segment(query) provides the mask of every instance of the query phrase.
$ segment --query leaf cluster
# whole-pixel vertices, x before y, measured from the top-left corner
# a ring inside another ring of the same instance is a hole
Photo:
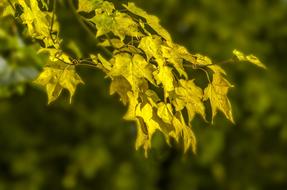
[[[11,14],[16,15],[15,7],[20,7],[22,11],[18,16],[21,23],[27,26],[26,34],[40,43],[39,53],[47,53],[50,59],[34,83],[46,88],[49,103],[56,100],[64,89],[69,90],[71,102],[77,86],[83,82],[76,70],[76,66],[89,66],[102,70],[111,81],[110,94],[118,94],[121,101],[129,108],[123,118],[137,123],[137,132],[136,149],[143,147],[146,154],[151,147],[151,139],[156,131],[160,131],[166,138],[167,144],[172,139],[182,143],[185,152],[191,150],[196,153],[196,139],[192,129],[192,122],[197,114],[207,121],[206,110],[208,105],[211,109],[211,114],[212,121],[219,111],[223,113],[229,121],[234,122],[230,101],[227,96],[229,90],[232,86],[226,77],[226,73],[223,68],[204,55],[191,53],[184,47],[174,42],[169,33],[160,24],[160,20],[155,16],[149,14],[132,3],[125,4],[120,8],[115,7],[113,3],[102,0],[79,0],[76,4],[72,1],[61,1],[14,0],[4,2],[2,6],[10,7],[8,12],[4,16]],[[87,32],[87,35],[92,36],[98,48],[91,52],[81,52],[74,43],[69,44],[76,58],[63,49],[63,44],[67,43],[62,35],[62,30],[59,12],[59,7],[67,7],[73,14],[78,22],[78,26]],[[246,61],[265,68],[263,64],[253,55],[246,56],[235,49],[231,62]],[[197,79],[191,72],[199,70],[209,83],[203,87],[197,83]]]

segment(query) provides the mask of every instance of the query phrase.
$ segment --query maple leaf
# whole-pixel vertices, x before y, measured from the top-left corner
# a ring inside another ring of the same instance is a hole
[[[53,65],[48,66],[44,67],[44,69],[33,83],[46,87],[46,91],[48,96],[48,102],[49,104],[57,99],[61,93],[63,89],[67,89],[69,91],[70,95],[70,103],[72,102],[72,98],[75,92],[76,88],[78,84],[84,83],[76,72],[74,66],[70,65],[66,65],[65,67],[60,67],[54,63]]]
[[[174,90],[174,76],[172,70],[172,68],[167,66],[163,66],[161,67],[160,67],[153,73],[156,80],[157,84],[162,84],[163,86],[165,97],[166,99],[169,95],[169,91],[170,92]]]
[[[145,153],[147,157],[147,151],[150,149],[151,145],[151,141],[153,134],[157,131],[155,130],[160,130],[160,128],[159,123],[154,120],[153,119],[153,110],[152,106],[148,103],[145,104],[139,103],[136,108],[136,112],[137,122],[140,127],[140,128],[138,132],[139,134],[136,145],[136,149],[137,149],[142,146],[144,147]]]
[[[211,105],[212,111],[212,122],[216,115],[218,111],[218,110],[222,112],[223,112],[227,119],[229,119],[233,124],[234,122],[231,106],[230,102],[227,96],[228,91],[230,87],[234,87],[221,75],[222,74],[216,73],[214,74],[213,75],[213,79],[212,83],[207,86],[204,91],[204,100],[208,100],[209,99]]]
[[[75,61],[67,52],[62,50],[59,32],[59,23],[57,19],[57,12],[41,11],[48,8],[50,4],[45,1],[41,0],[43,7],[39,8],[38,0],[11,0],[12,4],[19,3],[23,10],[20,16],[22,21],[27,27],[29,36],[44,43],[44,48],[39,48],[39,53],[49,53],[49,62],[35,81],[35,83],[45,87],[48,95],[48,103],[55,101],[60,95],[63,89],[68,90],[70,95],[70,103],[78,85],[84,83],[74,69],[76,65],[88,65],[92,67],[101,69],[111,81],[110,90],[111,95],[117,93],[124,105],[128,107],[124,119],[136,122],[137,129],[136,149],[144,148],[146,157],[148,151],[151,147],[151,140],[156,131],[162,132],[167,142],[172,138],[178,142],[182,141],[184,152],[189,150],[196,151],[196,139],[190,125],[197,113],[205,119],[205,108],[204,101],[209,100],[212,112],[212,122],[218,111],[223,113],[229,121],[234,122],[230,103],[227,96],[229,88],[233,86],[225,79],[226,73],[223,68],[213,62],[209,57],[199,54],[192,54],[184,47],[173,42],[168,32],[160,24],[160,20],[155,16],[149,14],[132,3],[127,4],[124,11],[116,9],[113,3],[103,0],[79,0],[77,9],[75,13],[81,25],[94,30],[98,42],[97,45],[109,55],[109,59],[98,52],[89,53],[88,59],[82,58],[85,52],[77,54],[79,61]],[[209,82],[208,86],[203,90],[194,83],[195,78],[184,68],[199,69],[204,71]],[[236,60],[249,62],[263,68],[267,68],[258,58],[252,55],[245,55],[237,50],[233,50]],[[6,8],[8,4],[4,1],[0,3],[0,7],[5,7],[4,16],[11,14],[12,8]],[[80,12],[94,13],[93,18],[84,18]],[[182,117],[187,110],[187,118]],[[214,75],[210,83],[210,74]],[[89,32],[93,35],[93,31]]]
[[[181,54],[179,53],[181,52],[176,51],[176,49],[172,47],[164,46],[166,45],[161,45],[161,48],[162,56],[167,59],[167,62],[171,63],[173,66],[181,76],[184,76],[187,80],[188,76],[183,66],[183,59]]]
[[[31,0],[23,1],[25,0],[21,0],[17,2],[22,6],[23,10],[23,12],[21,16],[23,23],[27,25],[29,35],[30,35],[35,38],[43,41],[46,47],[53,46],[55,40],[52,39],[51,34],[52,32],[60,30],[57,28],[59,27],[57,23],[56,23],[51,27],[50,25],[52,17],[52,13],[45,13],[40,10],[37,0]]]
[[[120,99],[123,103],[125,106],[129,101],[129,97],[127,93],[127,92],[131,91],[131,86],[127,80],[124,77],[120,76],[118,77],[114,77],[111,82],[110,87],[110,95],[112,95],[116,93],[120,95]]]
[[[88,12],[88,13],[96,9],[97,8],[98,8],[102,5],[103,1],[101,0],[80,0],[78,4],[78,9],[76,9],[80,12]]]
[[[202,101],[203,97],[203,93],[201,88],[197,86],[196,85],[193,80],[186,81],[181,79],[179,82],[179,87],[175,87],[175,93],[176,95],[174,99],[174,104],[176,108],[176,111],[181,111],[184,107],[186,108],[188,113],[189,121],[190,123],[193,119],[195,114],[196,113],[200,114],[205,120],[205,109],[204,105]]]
[[[114,61],[113,66],[110,72],[109,71],[109,75],[114,76],[122,76],[128,80],[134,92],[139,91],[139,87],[142,82],[141,80],[146,79],[150,82],[154,84],[155,83],[153,77],[152,72],[153,74],[153,67],[149,64],[146,61],[141,55],[137,54],[132,57],[130,54],[126,53],[122,53],[114,56]]]
[[[164,39],[168,41],[172,41],[170,34],[159,24],[160,21],[158,17],[151,15],[146,12],[138,7],[133,3],[128,3],[128,5],[123,5],[126,9],[132,13],[141,17],[145,19],[147,23],[153,30],[157,32],[157,34],[164,38]]]
[[[96,10],[96,15],[92,18],[89,20],[96,24],[97,31],[97,35],[95,36],[99,37],[103,35],[107,35],[111,31],[115,36],[119,37],[122,41],[124,40],[126,36],[137,37],[137,38],[142,36],[144,35],[140,32],[138,23],[133,20],[128,14],[119,12],[120,11],[114,11],[114,7],[110,6],[107,10],[103,7]]]
[[[171,124],[173,115],[173,109],[171,104],[167,104],[162,102],[161,101],[158,105],[157,115],[166,123]]]
[[[133,121],[137,120],[136,119],[136,108],[139,103],[138,100],[138,93],[134,93],[130,91],[128,93],[127,91],[128,103],[128,109],[126,113],[123,118],[126,120]]]
[[[184,121],[184,119],[181,113],[179,112],[177,112],[174,116],[172,122],[173,125],[175,129],[175,133],[173,134],[172,134],[177,141],[179,141],[180,136],[181,137],[183,141],[184,152],[186,153],[190,148],[191,148],[194,153],[196,153],[196,138],[190,126],[187,126]]]
[[[155,35],[151,36],[147,36],[142,38],[138,46],[138,47],[144,51],[147,57],[147,60],[149,60],[153,57],[158,60],[158,59],[162,59],[162,56],[160,50],[162,42],[161,38],[158,36]]]

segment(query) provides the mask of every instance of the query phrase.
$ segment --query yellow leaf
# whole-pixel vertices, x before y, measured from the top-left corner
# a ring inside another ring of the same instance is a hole
[[[73,64],[72,63],[69,56],[65,53],[60,50],[53,48],[40,48],[37,53],[41,54],[42,53],[47,53],[49,56],[50,61],[52,62],[56,62],[60,60],[61,61],[69,64]]]
[[[98,46],[109,47],[113,47],[117,49],[119,49],[123,47],[125,45],[121,40],[117,39],[107,39],[105,40],[97,45],[100,45]]]
[[[148,103],[144,103],[146,104],[139,104],[136,109],[137,122],[139,126],[138,129],[138,135],[136,143],[136,149],[137,149],[142,146],[143,146],[146,155],[147,157],[147,151],[150,149],[151,145],[151,140],[153,135],[156,131],[157,130],[161,130],[160,127],[159,123],[154,120],[153,118],[153,114],[154,114],[152,106]]]
[[[103,13],[103,12],[109,14],[107,15],[112,15],[115,10],[115,8],[113,4],[114,3],[112,3],[108,1],[98,0],[98,4],[99,4],[95,10],[95,11],[97,15]]]
[[[179,87],[176,87],[175,90],[176,95],[174,99],[174,104],[177,112],[178,111],[179,111],[186,107],[188,114],[189,121],[190,123],[193,119],[195,114],[196,113],[200,114],[205,120],[205,109],[204,105],[202,101],[203,95],[202,89],[195,84],[193,80],[186,81],[181,79],[179,82]]]
[[[195,152],[196,154],[196,138],[193,132],[190,127],[185,124],[182,114],[180,112],[176,112],[178,113],[173,117],[172,123],[175,129],[175,133],[174,135],[176,140],[179,141],[180,137],[182,138],[183,142],[184,151],[185,153],[191,148],[194,154]]]
[[[252,55],[247,55],[247,56],[245,55],[241,52],[237,50],[234,50],[233,53],[239,61],[245,61],[253,64],[264,69],[266,69],[266,66],[255,56],[251,54]]]
[[[154,72],[154,76],[157,82],[157,84],[162,84],[164,89],[164,93],[166,98],[168,97],[168,93],[174,90],[174,76],[172,72],[172,68],[171,68],[167,66],[163,66],[159,68],[160,69]]]
[[[209,99],[211,105],[212,111],[212,121],[216,115],[218,110],[222,112],[223,112],[227,119],[228,119],[233,123],[234,123],[234,119],[233,118],[231,105],[229,100],[227,96],[228,91],[230,87],[233,87],[223,76],[217,73],[213,74],[213,79],[212,83],[208,85],[204,91],[204,100],[208,100]]]
[[[155,84],[153,76],[152,72],[153,74],[154,69],[151,64],[148,63],[141,55],[137,54],[135,55],[134,55],[132,59],[134,71],[135,73],[138,77],[142,77],[148,80],[150,83]]]
[[[54,101],[58,98],[61,93],[62,89],[66,89],[69,91],[70,95],[70,103],[71,103],[73,95],[74,95],[77,85],[83,82],[80,77],[76,72],[74,67],[69,65],[64,68],[58,67],[45,67],[38,77],[34,82],[39,85],[46,87],[46,89],[48,96],[48,103],[50,103]]]
[[[166,123],[171,124],[173,115],[173,111],[172,106],[171,104],[167,104],[162,102],[158,104],[158,106],[157,115]]]
[[[140,42],[138,47],[144,51],[147,57],[147,60],[150,60],[153,56],[156,59],[160,59],[162,58],[161,51],[161,47],[162,41],[159,36],[154,35],[152,36],[147,36],[142,38]]]
[[[19,3],[21,5],[23,9],[23,13],[21,14],[21,18],[23,22],[23,23],[27,25],[28,33],[31,36],[44,42],[46,47],[53,46],[55,41],[55,38],[53,41],[51,33],[58,31],[58,25],[56,22],[53,26],[52,31],[50,31],[51,29],[50,22],[51,24],[52,13],[45,13],[41,11],[38,5],[38,1],[36,0],[31,0],[23,1],[25,0],[20,0]]]
[[[196,60],[195,64],[200,65],[206,66],[207,65],[212,65],[212,63],[211,59],[206,56],[204,56],[200,54],[196,54],[195,56],[194,54],[195,62]]]
[[[148,102],[154,107],[158,107],[158,102],[160,102],[160,98],[158,96],[155,91],[149,89],[149,90],[146,91],[145,94],[147,97]]]
[[[98,58],[99,60],[102,64],[105,70],[106,69],[108,71],[109,71],[113,68],[112,67],[111,63],[104,58],[101,54],[98,54]]]
[[[126,36],[136,37],[137,38],[142,36],[144,35],[140,32],[138,23],[133,20],[128,14],[119,12],[120,11],[112,11],[109,9],[107,10],[103,9],[99,9],[103,11],[96,11],[97,14],[92,18],[89,20],[96,24],[97,32],[97,37],[108,34],[110,32],[112,32],[115,36],[119,37],[122,41],[124,40]]]
[[[131,92],[131,86],[127,80],[123,77],[119,76],[120,77],[114,77],[111,82],[110,89],[110,95],[114,95],[112,94],[117,93],[120,95],[120,99],[123,103],[125,105],[127,104],[129,100],[129,96],[127,94],[130,90]]]
[[[137,150],[141,147],[143,147],[145,151],[145,155],[147,158],[148,154],[148,150],[149,150],[151,145],[149,143],[149,137],[146,125],[143,120],[142,118],[137,118],[136,122],[137,126],[137,136],[135,144],[135,149]]]
[[[162,45],[161,48],[162,54],[164,58],[166,58],[168,62],[172,64],[175,69],[176,69],[179,74],[183,76],[184,76],[187,80],[188,76],[183,66],[183,59],[181,55],[173,48],[171,48],[167,46]]]
[[[14,15],[14,11],[12,7],[7,0],[2,0],[0,3],[0,15],[1,17],[5,17],[10,15],[12,16]],[[14,6],[15,4],[14,0],[10,1],[10,3]]]
[[[102,14],[96,16],[90,19],[93,23],[95,23],[97,30],[96,37],[99,37],[103,35],[107,34],[112,31],[113,26],[115,25],[115,20],[114,22],[113,16],[106,14],[102,13]]]
[[[102,1],[96,0],[79,0],[78,3],[79,1],[78,6],[78,12],[88,12],[88,13],[94,10],[102,4]]]
[[[135,92],[139,91],[140,85],[142,82],[140,81],[144,78],[151,82],[151,83],[155,83],[152,75],[153,69],[145,60],[143,57],[137,54],[132,57],[131,55],[126,53],[121,53],[123,54],[118,54],[114,56],[115,61],[114,62],[113,66],[109,74],[112,76],[122,76],[126,78],[129,82],[132,87],[132,90]]]
[[[133,121],[136,119],[136,108],[139,103],[138,100],[138,94],[136,93],[131,92],[127,92],[128,100],[128,109],[126,113],[123,118],[126,120]]]
[[[195,64],[196,59],[195,59],[194,55],[191,54],[184,46],[180,46],[180,45],[169,42],[167,42],[168,45],[176,55],[185,60],[193,64]]]
[[[209,65],[208,68],[210,69],[215,73],[226,75],[226,74],[225,70],[218,65]]]
[[[160,20],[156,16],[150,15],[146,12],[143,10],[139,8],[133,3],[128,3],[128,5],[123,5],[126,9],[132,13],[141,17],[145,19],[147,23],[155,32],[166,40],[168,41],[172,41],[172,40],[169,33],[159,24]]]
[[[139,25],[128,15],[124,13],[117,12],[114,18],[115,22],[115,26],[112,28],[112,32],[117,36],[123,41],[125,38],[125,36],[129,36],[138,38],[139,37],[143,36],[139,29]]]

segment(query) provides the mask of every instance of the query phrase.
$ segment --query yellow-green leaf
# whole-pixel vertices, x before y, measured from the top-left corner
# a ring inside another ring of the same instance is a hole
[[[110,95],[112,95],[116,93],[118,93],[120,97],[120,99],[123,103],[125,106],[129,101],[129,99],[128,92],[131,91],[131,86],[127,80],[124,77],[120,76],[118,77],[114,77],[111,82],[110,87]]]
[[[173,66],[181,76],[184,76],[187,80],[188,76],[183,66],[183,59],[181,55],[178,54],[180,53],[174,50],[176,49],[166,46],[163,45],[161,46],[162,56],[167,59],[167,61],[173,65]]]
[[[38,77],[34,82],[39,85],[46,87],[46,89],[48,96],[48,103],[50,103],[54,101],[58,98],[61,93],[62,89],[66,89],[69,91],[70,95],[70,103],[72,100],[72,98],[75,92],[77,85],[83,82],[80,77],[76,72],[74,67],[69,65],[64,68],[56,67],[45,67]]]
[[[167,104],[162,102],[158,104],[158,106],[157,115],[166,123],[171,124],[173,116],[173,111],[172,106],[171,104]]]
[[[114,58],[115,60],[112,68],[109,74],[112,76],[122,76],[126,78],[129,82],[132,87],[133,91],[135,92],[141,90],[139,89],[141,82],[141,80],[144,78],[151,82],[152,83],[154,83],[153,74],[152,76],[153,69],[145,60],[143,57],[137,54],[132,57],[131,55],[126,53],[121,53],[123,54],[117,54]]]
[[[156,103],[160,102],[160,99],[155,91],[149,89],[149,90],[146,91],[145,94],[147,97],[148,102],[154,107],[158,107],[158,104]]]
[[[164,89],[165,96],[166,98],[168,97],[168,93],[174,90],[174,76],[172,72],[172,68],[171,68],[167,66],[163,66],[158,69],[160,70],[155,71],[154,74],[155,78],[157,82],[157,84],[162,84]]]
[[[227,96],[228,91],[230,87],[234,87],[220,74],[217,73],[213,74],[213,79],[212,83],[207,86],[204,91],[204,99],[207,100],[209,99],[211,105],[212,111],[212,121],[216,115],[219,109],[226,117],[228,119],[233,123],[234,123],[234,119],[233,118],[231,105],[229,100]]]
[[[234,50],[233,53],[239,61],[245,61],[253,64],[264,69],[266,69],[266,66],[255,56],[251,54],[250,55],[246,55],[241,52],[237,50]]]
[[[173,136],[174,136],[177,141],[179,141],[180,137],[182,138],[184,150],[185,153],[191,148],[194,153],[196,153],[196,138],[193,132],[190,127],[185,124],[184,119],[181,113],[179,112],[177,112],[174,116],[172,122],[173,125],[175,129],[175,132]]]
[[[102,0],[79,0],[78,3],[79,1],[78,6],[78,12],[90,12],[94,10],[102,4]]]
[[[148,60],[153,57],[156,59],[160,59],[162,58],[161,51],[161,47],[162,41],[159,36],[154,35],[152,36],[147,36],[142,38],[140,42],[138,47],[144,51],[146,55]]]
[[[162,36],[165,40],[169,41],[173,41],[172,40],[169,33],[160,25],[160,21],[158,17],[151,15],[146,12],[138,7],[133,3],[128,3],[128,5],[123,5],[126,9],[132,13],[141,17],[145,19],[147,23],[158,35]]]
[[[176,110],[177,111],[181,111],[185,106],[186,108],[188,113],[189,121],[190,123],[193,119],[196,113],[200,114],[205,120],[205,109],[204,105],[202,101],[203,97],[203,93],[201,88],[197,86],[196,85],[193,80],[186,81],[181,79],[179,82],[179,87],[176,87],[175,90],[176,95],[174,99],[174,103]]]
[[[137,121],[140,127],[138,129],[138,135],[137,139],[136,148],[137,149],[142,146],[144,147],[145,153],[147,157],[147,151],[150,149],[151,145],[151,140],[153,135],[156,131],[157,130],[161,130],[160,127],[159,123],[154,120],[153,118],[153,114],[154,114],[152,106],[148,103],[144,103],[146,104],[139,104],[136,109],[136,111]]]
[[[133,121],[137,120],[136,119],[136,108],[139,103],[138,100],[138,95],[137,93],[129,92],[131,91],[127,92],[128,102],[128,109],[126,113],[123,118],[126,120]]]
[[[22,22],[27,25],[28,33],[31,36],[44,42],[46,47],[53,46],[55,41],[57,40],[53,39],[51,33],[58,30],[59,25],[56,22],[51,29],[51,25],[50,27],[52,17],[52,13],[45,13],[41,11],[38,5],[38,1],[36,0],[31,0],[23,1],[25,0],[20,0],[19,3],[22,7],[23,8],[23,12],[21,16]]]

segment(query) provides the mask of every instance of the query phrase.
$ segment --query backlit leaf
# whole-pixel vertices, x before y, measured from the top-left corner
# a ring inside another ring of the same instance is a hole
[[[149,26],[154,29],[157,33],[158,34],[166,40],[168,41],[172,41],[172,40],[169,33],[161,26],[159,22],[160,22],[159,18],[155,16],[149,14],[143,10],[139,8],[133,3],[128,3],[128,5],[123,5],[125,8],[134,14],[139,16],[145,19]]]
[[[239,61],[245,61],[253,64],[264,69],[266,69],[266,66],[255,56],[251,54],[246,56],[246,55],[239,51],[238,50],[234,50],[233,53]]]
[[[62,91],[62,89],[66,89],[69,91],[70,95],[70,103],[71,103],[73,95],[74,95],[77,85],[82,83],[83,85],[83,82],[80,77],[76,72],[74,67],[69,65],[63,68],[51,67],[45,67],[41,74],[38,77],[34,82],[36,84],[46,87],[46,89],[48,96],[48,103],[50,103],[54,101],[58,98]]]
[[[230,102],[227,96],[228,91],[230,87],[233,87],[223,76],[217,73],[216,73],[214,74],[213,75],[213,79],[212,83],[207,86],[204,91],[204,98],[205,100],[209,100],[211,105],[212,111],[212,120],[213,120],[219,110],[220,111],[233,123],[234,123],[231,106]]]
[[[196,113],[200,114],[205,120],[205,109],[204,105],[202,101],[203,95],[202,89],[199,87],[195,85],[194,81],[190,80],[191,81],[180,80],[179,84],[181,85],[175,89],[176,96],[175,97],[174,103],[177,110],[178,111],[182,110],[184,107],[186,108],[188,113],[189,121],[190,123],[193,119]]]

